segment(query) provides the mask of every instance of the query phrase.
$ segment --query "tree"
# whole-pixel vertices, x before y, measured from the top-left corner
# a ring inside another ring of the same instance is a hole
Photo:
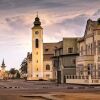
[[[9,72],[11,74],[12,74],[13,77],[11,78],[14,78],[14,76],[16,73],[16,72],[15,68],[11,68]]]
[[[20,74],[18,70],[16,70],[16,78],[19,79],[20,78]]]
[[[22,61],[20,71],[21,69],[21,73],[27,73],[27,58],[26,58]]]

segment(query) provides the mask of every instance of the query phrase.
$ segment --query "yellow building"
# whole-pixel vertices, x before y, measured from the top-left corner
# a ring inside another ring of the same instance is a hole
[[[85,33],[84,37],[80,39],[79,38],[78,44],[79,42],[79,52],[80,54],[78,58],[77,56],[76,65],[77,66],[76,71],[78,76],[82,75],[84,76],[88,76],[90,75],[94,78],[100,78],[100,19],[96,20],[98,21],[92,21],[90,18],[87,22]]]
[[[55,50],[56,43],[43,43],[43,28],[41,27],[41,23],[39,18],[38,17],[38,16],[35,18],[34,25],[32,28],[32,53],[28,53],[27,58],[27,62],[28,66],[27,71],[28,71],[27,75],[27,79],[30,80],[37,80],[42,79],[46,80],[53,79],[54,75],[53,77],[53,68],[52,59],[51,59],[54,54],[54,48]]]

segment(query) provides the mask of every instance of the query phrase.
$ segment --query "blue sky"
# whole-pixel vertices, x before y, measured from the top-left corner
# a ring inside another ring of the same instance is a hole
[[[0,0],[0,62],[2,63],[3,58],[5,59],[5,63],[7,67],[7,69],[10,69],[11,67],[20,68],[20,65],[22,61],[26,56],[28,51],[32,52],[31,51],[31,28],[33,25],[34,18],[36,17],[36,13],[37,11],[39,12],[39,16],[42,23],[42,27],[44,28],[44,42],[55,42],[59,41],[64,37],[73,37],[71,36],[78,37],[83,36],[85,29],[87,19],[92,18],[90,19],[97,20],[100,16],[100,0]]]

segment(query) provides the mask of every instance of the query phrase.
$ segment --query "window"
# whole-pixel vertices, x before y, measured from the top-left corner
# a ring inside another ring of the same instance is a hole
[[[38,48],[39,48],[39,40],[37,38],[35,41],[35,47]]]
[[[91,73],[91,70],[89,64],[88,65],[88,75],[92,74]]]
[[[84,73],[83,68],[84,67],[83,64],[78,64],[77,67],[77,69],[76,69],[78,73],[78,75],[83,75],[83,71]]]
[[[36,52],[36,55],[38,55],[38,52]]]
[[[50,49],[45,49],[45,53],[46,52]]]
[[[91,42],[91,56],[93,53],[93,44]]]
[[[55,59],[53,64],[55,68],[56,66],[56,69],[59,65],[58,62],[60,62],[56,59]]]
[[[35,33],[36,35],[40,33],[38,32],[37,30]]]
[[[38,75],[35,76],[38,77]]]
[[[98,62],[100,62],[100,57],[98,55]]]
[[[93,65],[92,64],[88,64],[88,75],[93,75]]]
[[[46,70],[50,70],[50,65],[47,64],[46,66]]]
[[[98,54],[100,54],[100,47],[98,47]]]
[[[76,60],[74,58],[73,60],[73,64],[76,64]]]
[[[87,47],[87,43],[86,46],[86,56],[87,54],[87,50],[88,52]]]
[[[97,41],[98,46],[100,46],[100,40]]]
[[[97,41],[97,42],[98,54],[100,54],[100,40]]]
[[[98,76],[100,79],[100,64],[98,64]]]
[[[83,55],[83,46],[81,46],[81,55]]]
[[[96,42],[94,42],[93,45],[93,51],[95,55],[96,53]]]
[[[87,48],[88,52],[87,50],[89,56],[90,54],[90,44],[88,44],[88,50]]]
[[[73,53],[73,48],[68,48],[68,53]]]

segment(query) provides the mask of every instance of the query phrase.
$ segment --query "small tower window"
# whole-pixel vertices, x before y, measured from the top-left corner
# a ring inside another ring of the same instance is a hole
[[[35,76],[38,77],[38,75]]]
[[[40,33],[37,31],[34,33],[37,35]]]
[[[36,55],[38,55],[38,52],[36,52]]]
[[[38,48],[39,48],[39,40],[37,38],[35,41],[35,47]]]

